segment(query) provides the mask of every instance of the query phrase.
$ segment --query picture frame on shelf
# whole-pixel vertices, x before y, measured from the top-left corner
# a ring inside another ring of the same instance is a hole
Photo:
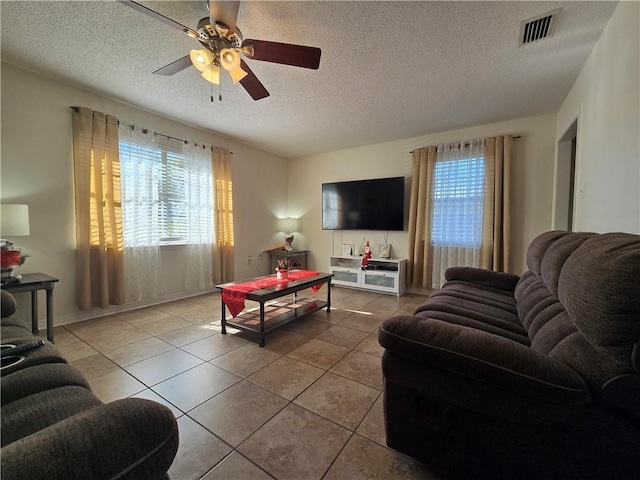
[[[354,256],[355,248],[355,244],[343,244],[342,247],[342,255],[346,257],[352,257]]]
[[[379,245],[379,257],[382,258],[387,259],[390,257],[390,253],[391,245],[388,243],[384,243]]]

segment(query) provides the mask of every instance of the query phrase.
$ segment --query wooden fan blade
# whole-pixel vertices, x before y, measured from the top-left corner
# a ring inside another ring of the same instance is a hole
[[[263,85],[243,60],[241,60],[241,67],[247,74],[239,83],[241,84],[254,100],[259,100],[266,97],[270,95]]]
[[[242,46],[244,54],[249,58],[257,60],[288,65],[312,69],[318,69],[320,63],[321,49],[316,47],[311,47],[299,45],[251,39],[243,40]],[[253,47],[253,55],[248,55],[246,47]]]
[[[238,12],[240,1],[230,1],[224,0],[218,1],[214,0],[210,0],[209,3],[210,21],[212,26],[214,26],[216,21],[221,22],[228,26],[231,32],[235,32]]]
[[[169,18],[134,1],[128,0],[117,0],[118,2],[136,10],[164,23],[182,31],[193,38],[199,39],[199,34],[195,31]]]
[[[153,72],[154,74],[166,76],[170,76],[183,70],[192,65],[190,55],[186,55],[186,56],[179,59]]]

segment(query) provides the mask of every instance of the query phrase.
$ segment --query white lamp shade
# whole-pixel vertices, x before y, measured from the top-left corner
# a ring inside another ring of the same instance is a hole
[[[199,71],[203,72],[213,61],[213,56],[212,52],[206,49],[194,50],[196,49],[190,51],[190,58],[193,64]]]
[[[28,205],[10,204],[5,205],[1,205],[0,230],[0,235],[3,237],[20,236],[30,236],[29,213]]]
[[[218,85],[220,84],[220,67],[211,63],[202,73],[201,76],[211,83]]]
[[[286,218],[282,218],[278,219],[278,225],[279,231],[286,233],[299,232],[299,222],[297,218],[292,218],[288,217]]]

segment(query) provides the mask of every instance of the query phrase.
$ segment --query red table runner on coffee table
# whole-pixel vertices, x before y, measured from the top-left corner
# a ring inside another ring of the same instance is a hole
[[[287,278],[280,279],[275,276],[260,277],[246,282],[225,286],[221,293],[222,299],[228,308],[234,318],[245,308],[246,293],[252,291],[279,285],[286,286],[289,282],[312,276],[318,275],[319,272],[306,270],[294,270],[288,272]],[[323,284],[310,287],[314,293],[320,290]]]

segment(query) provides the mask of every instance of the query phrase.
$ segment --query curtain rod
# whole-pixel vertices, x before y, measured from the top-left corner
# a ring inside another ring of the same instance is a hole
[[[166,138],[171,139],[182,142],[187,145],[189,142],[188,140],[175,137],[165,134],[154,131],[152,134],[162,136]],[[76,106],[69,107],[76,112],[79,112],[80,107]],[[148,133],[148,129],[142,128],[142,132],[146,134]],[[133,125],[128,125],[132,129],[136,127]],[[193,146],[199,146],[195,141]],[[203,149],[207,147],[203,144],[202,144]],[[230,151],[230,154],[233,155],[233,151]],[[118,120],[118,125],[120,124],[120,120]],[[209,148],[213,149],[213,145]]]
[[[512,138],[514,139],[518,139],[522,137],[519,134],[518,136],[513,136]],[[469,142],[463,142],[463,146],[468,146],[469,144]],[[414,150],[412,150],[408,153],[412,154]]]

